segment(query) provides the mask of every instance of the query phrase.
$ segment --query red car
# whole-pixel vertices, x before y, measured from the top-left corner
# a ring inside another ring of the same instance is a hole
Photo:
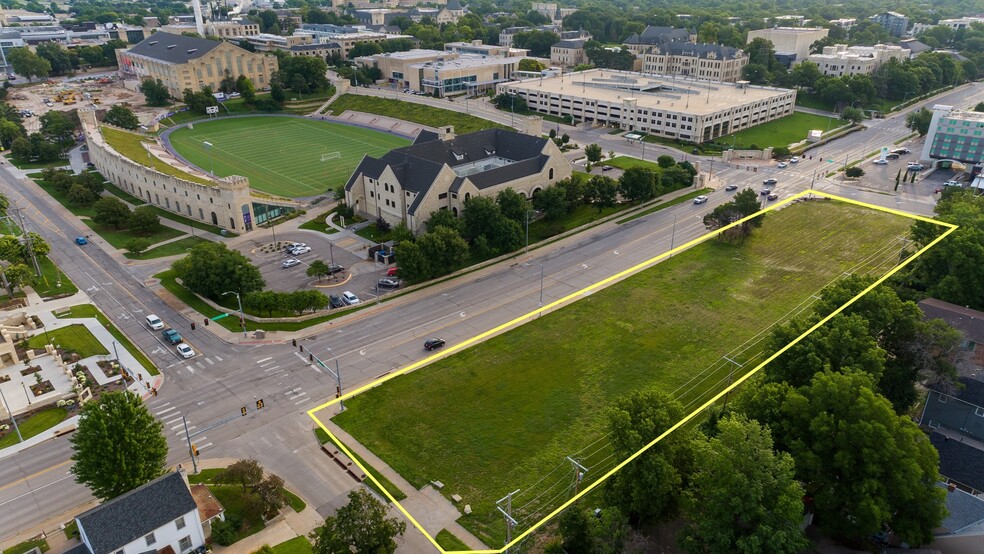
[[[388,277],[392,277],[397,276],[398,268],[399,267],[392,267],[387,270],[386,275]]]

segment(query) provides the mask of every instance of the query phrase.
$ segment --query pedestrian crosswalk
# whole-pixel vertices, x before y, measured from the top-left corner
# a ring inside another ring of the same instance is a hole
[[[313,400],[303,389],[304,388],[294,383],[288,383],[292,378],[287,368],[282,366],[279,361],[271,357],[256,360],[257,367],[267,376],[279,379],[282,379],[276,383],[278,387],[282,387],[282,393],[292,405],[299,406]]]
[[[184,416],[177,408],[167,401],[161,402],[154,402],[149,405],[154,415],[160,420],[164,427],[166,432],[173,433],[182,443],[187,443],[190,434],[193,434],[198,427],[186,421]],[[191,441],[196,447],[199,452],[208,447],[212,446],[212,442],[205,442],[208,436],[202,435],[191,437]],[[184,427],[187,423],[187,429]]]

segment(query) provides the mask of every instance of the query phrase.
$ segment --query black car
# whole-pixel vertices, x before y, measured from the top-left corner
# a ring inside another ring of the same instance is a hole
[[[430,351],[443,347],[446,343],[444,339],[438,338],[432,338],[425,341],[424,346],[425,350]]]
[[[760,195],[768,195],[772,193],[771,189],[763,189],[760,191]]]
[[[343,266],[336,264],[330,264],[328,268],[328,274],[331,275],[344,271],[345,268]]]
[[[735,184],[730,184],[725,187],[725,191],[732,191],[737,190],[738,186]]]
[[[396,279],[387,278],[383,278],[378,280],[378,286],[382,288],[398,288],[401,284],[400,280]]]
[[[345,305],[341,298],[337,295],[331,294],[329,297],[329,302],[330,308],[340,308]]]

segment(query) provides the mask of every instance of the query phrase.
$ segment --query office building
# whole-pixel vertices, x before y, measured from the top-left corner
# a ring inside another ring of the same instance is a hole
[[[874,46],[849,46],[841,44],[823,47],[823,52],[818,54],[811,54],[808,59],[817,65],[821,73],[826,76],[836,76],[862,74],[870,75],[885,63],[893,59],[901,62],[909,57],[910,51],[899,46],[893,45],[878,44]]]
[[[285,36],[266,33],[262,33],[251,36],[245,37],[245,40],[254,47],[257,52],[271,52],[277,50],[289,50],[296,46],[308,45],[313,43],[314,39],[313,35],[302,33],[296,33],[293,35]]]
[[[902,14],[889,11],[870,17],[871,20],[883,26],[889,33],[892,37],[902,37],[907,33],[909,25],[909,18]]]
[[[714,81],[735,82],[741,78],[742,70],[748,62],[748,56],[741,50],[731,47],[713,44],[698,44],[687,42],[671,42],[651,47],[643,56],[642,72],[664,75],[676,75]]]
[[[642,56],[653,47],[674,42],[692,42],[696,40],[696,35],[692,35],[687,29],[670,27],[654,26],[647,26],[643,32],[638,34],[634,33],[625,39],[622,45],[638,57]]]
[[[791,114],[795,103],[796,91],[769,87],[750,86],[747,82],[722,83],[599,69],[569,75],[504,83],[496,87],[499,93],[515,94],[525,99],[530,110],[559,117],[570,116],[580,122],[599,123],[630,131],[637,131],[667,138],[696,142],[704,142]]]
[[[747,37],[747,43],[751,42],[756,38],[762,38],[772,42],[777,58],[787,66],[791,65],[808,58],[810,54],[810,48],[813,43],[827,36],[830,30],[826,28],[776,27],[749,31]]]
[[[562,40],[551,46],[551,53],[550,58],[551,64],[569,68],[588,62],[584,47],[588,39],[575,39],[573,40]]]
[[[12,49],[26,46],[19,31],[15,29],[0,29],[0,69],[6,74],[12,74],[13,70],[8,61],[9,54]]]
[[[506,47],[499,45],[486,45],[480,40],[474,40],[470,42],[449,42],[444,44],[444,51],[461,55],[470,55],[494,57],[526,57],[530,54],[528,49]]]
[[[984,160],[984,113],[957,109],[947,105],[938,104],[933,107],[933,114],[920,159],[925,160],[953,160],[967,164],[976,164]]]

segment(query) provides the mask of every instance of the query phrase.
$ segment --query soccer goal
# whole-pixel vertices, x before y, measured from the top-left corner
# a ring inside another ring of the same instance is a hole
[[[340,152],[328,152],[321,154],[321,161],[324,162],[333,159],[338,159],[341,157]]]

